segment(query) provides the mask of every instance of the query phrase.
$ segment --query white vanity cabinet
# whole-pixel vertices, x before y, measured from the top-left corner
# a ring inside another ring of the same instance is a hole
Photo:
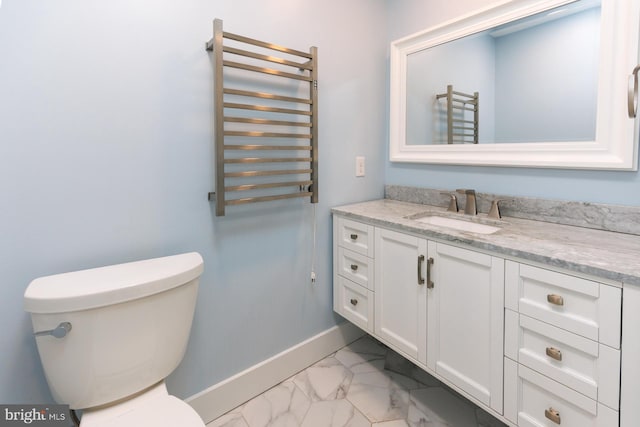
[[[636,254],[640,253],[640,232],[625,233],[508,217],[500,225],[500,230],[488,235],[471,232],[467,228],[438,226],[420,219],[430,216],[457,218],[442,208],[402,200],[406,198],[437,198],[441,193],[435,190],[414,194],[412,189],[390,189],[399,199],[383,199],[334,208],[334,280],[335,310],[436,378],[511,427],[640,427],[640,265]],[[368,315],[357,314],[349,305],[351,289],[357,289],[367,300]],[[368,262],[360,277],[351,270],[350,261],[338,263],[345,249],[357,253],[356,262]],[[640,215],[635,208],[618,212],[613,207],[602,211],[602,220],[611,221]],[[459,221],[486,223],[482,215],[472,219],[458,214]],[[591,204],[578,217],[591,217]],[[360,234],[355,247],[350,234]],[[530,212],[534,205],[524,205],[524,211]]]
[[[504,296],[504,263],[503,259],[400,232],[378,227],[336,216],[334,222],[334,310],[440,379],[459,388],[498,413],[502,413]],[[373,245],[359,254],[368,264],[368,286],[373,282],[372,289],[358,283],[344,254],[352,243],[352,230],[360,230],[357,240],[366,233],[368,239],[373,231]]]
[[[534,427],[558,425],[573,427],[618,427],[620,391],[621,288],[512,261],[506,261],[505,322],[505,417],[519,426]]]

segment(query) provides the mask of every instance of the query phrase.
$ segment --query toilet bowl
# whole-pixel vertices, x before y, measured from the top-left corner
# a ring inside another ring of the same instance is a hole
[[[43,277],[33,280],[24,293],[24,307],[31,315],[37,347],[49,387],[56,402],[82,410],[81,427],[132,426],[174,427],[201,427],[205,424],[189,405],[168,393],[164,380],[178,365],[184,356],[192,322],[200,276],[203,270],[203,259],[196,252]]]
[[[140,394],[121,403],[99,409],[85,410],[82,416],[81,427],[125,427],[142,426],[146,427],[169,426],[179,427],[184,426],[192,427],[205,425],[197,414],[186,402],[168,394],[165,383],[161,382]]]

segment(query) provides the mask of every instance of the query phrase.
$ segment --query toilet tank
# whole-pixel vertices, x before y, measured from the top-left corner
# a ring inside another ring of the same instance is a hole
[[[31,282],[24,294],[24,309],[31,314],[34,333],[55,329],[60,323],[69,322],[72,327],[64,337],[58,338],[51,335],[36,335],[37,347],[49,387],[56,402],[69,405],[73,409],[84,409],[108,404],[135,394],[166,378],[178,365],[184,356],[193,318],[199,278],[203,270],[203,260],[197,252],[43,277]]]

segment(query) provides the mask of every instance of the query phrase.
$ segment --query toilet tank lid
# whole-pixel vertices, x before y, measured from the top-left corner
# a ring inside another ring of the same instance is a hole
[[[24,294],[24,310],[31,313],[61,313],[89,309],[129,301],[165,291],[189,282],[199,277],[203,270],[203,260],[199,253],[193,252],[182,254],[66,273],[37,278],[30,283]]]

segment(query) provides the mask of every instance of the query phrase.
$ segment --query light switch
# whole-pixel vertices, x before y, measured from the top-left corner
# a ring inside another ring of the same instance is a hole
[[[356,177],[364,177],[365,175],[365,157],[361,156],[357,156],[356,159],[356,174],[355,172]]]

